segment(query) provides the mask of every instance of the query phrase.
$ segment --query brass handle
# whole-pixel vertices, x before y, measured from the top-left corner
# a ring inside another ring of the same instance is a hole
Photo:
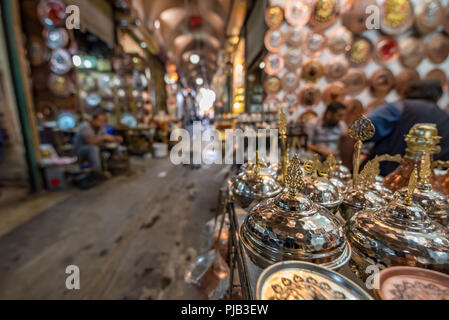
[[[449,161],[445,161],[437,160],[439,161],[434,161],[433,163],[433,167],[438,167],[449,168]]]

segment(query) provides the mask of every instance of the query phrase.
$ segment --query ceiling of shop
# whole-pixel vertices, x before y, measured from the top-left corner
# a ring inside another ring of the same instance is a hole
[[[180,75],[187,80],[187,85],[192,85],[197,77],[203,78],[207,83],[211,83],[213,75],[217,68],[217,63],[219,52],[224,46],[227,37],[239,34],[246,15],[246,0],[151,0],[131,0],[131,6],[151,34],[155,35],[161,49],[161,55],[177,64]],[[194,53],[200,55],[200,63],[195,65],[189,62],[190,55]]]

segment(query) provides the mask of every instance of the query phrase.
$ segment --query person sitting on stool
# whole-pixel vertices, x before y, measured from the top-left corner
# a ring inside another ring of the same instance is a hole
[[[74,138],[74,151],[80,162],[87,161],[91,164],[94,171],[98,173],[102,173],[107,177],[111,175],[107,172],[103,173],[101,158],[101,144],[105,142],[116,142],[120,143],[124,140],[119,136],[114,136],[107,134],[104,128],[106,121],[105,113],[99,112],[94,114],[91,121],[86,121],[80,124]]]

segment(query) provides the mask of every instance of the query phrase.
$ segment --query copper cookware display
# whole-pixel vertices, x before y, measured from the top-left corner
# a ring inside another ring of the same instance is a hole
[[[281,80],[277,77],[273,77],[275,76],[266,78],[265,82],[264,83],[264,88],[267,94],[277,94],[280,90],[282,86],[281,85]]]
[[[42,24],[46,27],[54,27],[62,25],[65,21],[66,15],[66,6],[62,1],[58,0],[41,0],[38,5],[37,12],[40,20]]]
[[[400,71],[400,72],[396,77],[396,82],[395,80],[396,86],[396,90],[400,96],[404,96],[405,92],[409,86],[413,81],[421,79],[420,78],[420,76],[418,72],[414,69],[404,69]]]
[[[251,209],[240,229],[239,234],[243,246],[253,263],[262,268],[281,261],[292,260],[311,262],[333,270],[337,270],[343,267],[351,257],[350,249],[346,242],[340,221],[330,212],[323,207],[317,205],[301,193],[306,184],[302,177],[302,168],[299,160],[296,155],[290,162],[285,179],[287,188],[274,198],[263,201]]]
[[[299,76],[294,72],[288,72],[283,76],[282,83],[282,87],[285,91],[289,92],[291,91],[295,92],[298,87],[299,83]]]
[[[386,65],[392,62],[399,57],[399,47],[397,42],[395,38],[390,36],[386,36],[377,41],[374,52],[374,58],[376,62],[382,65]]]
[[[405,68],[416,69],[423,60],[426,54],[426,49],[422,40],[418,38],[414,37],[408,37],[400,41],[399,46],[400,62]]]
[[[312,30],[307,33],[303,47],[304,52],[309,56],[311,57],[315,57],[320,55],[324,50],[327,46],[327,36],[322,33],[316,32]]]
[[[53,50],[66,47],[69,41],[69,36],[67,30],[64,28],[52,28],[48,29],[44,29],[44,37],[46,40],[46,46]]]
[[[411,267],[392,267],[382,270],[379,274],[379,288],[374,288],[374,293],[377,298],[381,300],[420,300],[447,300],[449,296],[449,276],[445,274],[438,272],[421,268]]]
[[[338,0],[313,0],[313,4],[311,16],[309,24],[314,29],[318,31],[327,29],[331,26],[336,23],[338,15]]]
[[[321,93],[319,89],[315,86],[312,84],[307,84],[300,92],[299,96],[300,104],[307,107],[312,107],[316,105],[320,102],[321,98]]]
[[[410,0],[385,0],[381,7],[381,29],[385,34],[394,35],[399,35],[404,33],[413,26],[414,19],[414,15],[413,6]]]
[[[415,13],[416,27],[418,31],[422,34],[428,34],[436,30],[442,23],[444,19],[444,9],[442,5],[440,0],[422,0],[415,6]]]
[[[371,60],[373,52],[373,45],[369,39],[365,37],[359,36],[355,37],[351,46],[346,54],[349,62],[352,67],[362,67],[368,64]]]
[[[301,47],[304,42],[305,37],[306,33],[304,28],[300,26],[293,26],[288,28],[287,35],[286,41],[290,48],[297,48]]]
[[[309,0],[288,0],[285,7],[285,18],[288,23],[292,26],[303,26],[309,22],[312,12]]]
[[[395,83],[395,78],[392,72],[387,68],[380,68],[375,70],[371,76],[369,80],[370,84],[370,90],[372,95],[377,98],[383,98],[388,95],[389,92],[394,89]]]
[[[264,43],[267,50],[274,53],[279,52],[281,48],[284,44],[285,43],[285,39],[280,29],[271,29],[266,32],[264,39]]]
[[[344,83],[349,94],[353,95],[357,95],[359,94],[366,88],[367,84],[367,79],[366,75],[364,71],[360,69],[352,69],[348,71],[348,73],[342,78],[342,82]]]
[[[330,32],[328,38],[328,48],[332,53],[336,55],[345,53],[350,47],[352,43],[353,37],[351,32],[346,28],[342,26],[339,26]]]
[[[60,75],[63,75],[67,73],[71,70],[72,66],[72,59],[70,54],[67,50],[61,49],[57,49],[52,52],[52,54],[50,60],[50,67],[53,72]]]
[[[322,64],[319,60],[315,59],[308,59],[304,64],[302,70],[301,77],[306,81],[315,83],[323,77],[324,73],[324,68]]]
[[[328,85],[323,92],[322,99],[325,104],[325,105],[329,105],[332,102],[338,101],[343,103],[347,92],[345,87],[343,83],[341,82],[335,82]]]
[[[40,66],[47,62],[49,60],[50,54],[44,42],[38,37],[33,36],[35,37],[30,37],[30,39],[28,45],[28,53],[31,65],[34,66]]]
[[[333,82],[341,79],[347,73],[349,66],[347,60],[341,57],[335,57],[334,59],[333,57],[325,67],[325,76],[328,82]]]
[[[278,6],[274,6],[266,8],[265,13],[265,21],[268,27],[271,28],[277,28],[281,26],[283,22],[284,17],[284,13],[282,8]]]
[[[418,178],[416,169],[414,169],[409,179],[407,196],[404,200],[394,199],[387,207],[375,210],[364,210],[355,214],[347,223],[345,229],[347,237],[352,249],[352,260],[350,265],[360,278],[367,278],[366,267],[378,264],[389,267],[394,266],[413,266],[449,273],[449,230],[431,220],[423,208],[415,204],[412,200]]]
[[[344,13],[342,17],[342,24],[347,28],[354,34],[362,34],[367,28],[366,22],[369,17],[366,8],[373,5],[376,5],[376,0],[358,0],[352,2],[349,10]]]
[[[284,60],[282,56],[280,54],[276,53],[269,53],[265,58],[265,69],[264,67],[265,72],[269,75],[276,75],[280,73],[284,67]]]
[[[439,81],[442,87],[443,91],[446,91],[448,86],[446,73],[443,70],[439,69],[433,69],[426,74],[425,79],[430,80],[434,80]]]
[[[430,61],[436,64],[443,63],[449,55],[449,37],[441,33],[436,33],[430,37],[426,44],[427,50],[427,55]]]
[[[301,49],[295,48],[296,49],[291,49],[287,51],[286,55],[284,57],[285,62],[285,66],[291,71],[296,71],[301,67],[302,63],[302,53]]]
[[[256,294],[257,300],[372,300],[372,298],[361,288],[351,281],[342,276],[338,273],[311,263],[307,263],[296,261],[288,261],[286,262],[280,262],[264,270],[257,281]]]
[[[74,86],[72,80],[67,76],[63,76],[51,73],[48,79],[48,87],[53,94],[57,96],[62,98],[66,98],[72,94],[73,92]]]

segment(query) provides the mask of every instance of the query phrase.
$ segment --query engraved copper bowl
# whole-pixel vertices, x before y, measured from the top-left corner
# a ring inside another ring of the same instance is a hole
[[[242,244],[253,263],[261,268],[265,268],[277,262],[288,260],[296,260],[314,263],[330,269],[337,270],[344,266],[350,259],[351,252],[344,235],[343,228],[337,218],[325,208],[318,205],[300,193],[293,196],[285,190],[275,198],[265,200],[252,208],[240,228],[239,235]]]

